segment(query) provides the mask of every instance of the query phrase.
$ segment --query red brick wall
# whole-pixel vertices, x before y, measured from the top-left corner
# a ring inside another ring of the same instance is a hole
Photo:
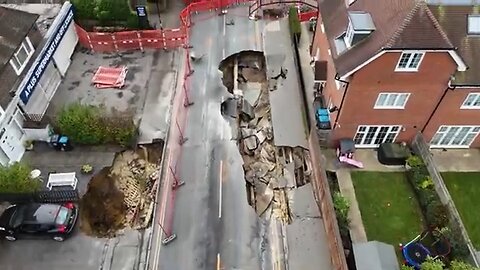
[[[338,122],[340,126],[335,131],[335,138],[345,137],[353,137],[359,125],[401,125],[405,130],[398,135],[397,141],[410,141],[416,133],[423,128],[445,89],[447,88],[448,82],[456,67],[454,62],[447,52],[427,52],[424,57],[419,68],[418,72],[398,72],[394,71],[400,56],[401,52],[388,52],[358,71],[351,77],[344,103]],[[411,94],[403,110],[381,109],[373,109],[376,100],[380,92],[405,92]]]
[[[456,89],[448,91],[433,117],[432,117],[424,131],[424,136],[428,143],[441,125],[471,125],[473,126],[480,125],[480,110],[470,109],[460,109],[461,106],[469,93],[480,93],[480,88],[456,88]],[[480,147],[480,137],[479,135],[471,145],[471,147]]]

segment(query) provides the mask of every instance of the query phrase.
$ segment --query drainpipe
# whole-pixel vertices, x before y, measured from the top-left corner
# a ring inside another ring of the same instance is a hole
[[[335,76],[335,80],[346,84],[342,98],[340,105],[337,111],[337,114],[335,120],[334,125],[332,129],[333,130],[336,128],[338,120],[341,110],[342,110],[345,99],[347,92],[349,84],[350,83],[339,78],[338,73]]]
[[[426,124],[425,124],[421,130],[421,133],[423,133],[433,117],[448,92],[448,90],[455,90],[456,86],[451,87],[451,81],[449,80],[447,88],[444,91],[441,97],[437,103],[434,109],[427,120]]]

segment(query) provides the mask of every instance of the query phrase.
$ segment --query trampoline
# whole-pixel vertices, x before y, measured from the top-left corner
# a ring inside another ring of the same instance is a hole
[[[428,256],[432,257],[432,255],[428,249],[420,243],[414,242],[412,243],[407,245],[403,247],[402,252],[403,256],[406,261],[407,264],[414,267],[416,269],[420,269],[420,265],[426,260]]]
[[[413,267],[418,270],[419,270],[422,263],[426,261],[427,257],[431,257],[437,259],[445,260],[450,253],[451,249],[450,245],[448,241],[443,235],[440,231],[435,229],[431,231],[426,231],[416,237],[408,243],[404,245],[401,245],[401,250],[406,264]]]

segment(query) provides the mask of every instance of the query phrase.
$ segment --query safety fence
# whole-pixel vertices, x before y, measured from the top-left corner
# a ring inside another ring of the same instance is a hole
[[[130,31],[114,32],[110,33],[106,32],[87,32],[76,24],[76,29],[80,44],[85,47],[97,52],[115,52],[133,50],[143,50],[148,48],[155,49],[174,49],[185,45],[187,36],[185,28],[154,30]]]
[[[298,14],[299,18],[300,21],[303,22],[309,21],[312,18],[316,18],[318,13],[318,11],[317,10],[313,10],[311,11],[301,12]]]
[[[340,234],[328,181],[326,170],[326,161],[319,144],[319,139],[315,128],[311,128],[309,139],[309,152],[312,163],[312,170],[313,176],[312,181],[312,185],[316,202],[322,214],[322,220],[324,224],[332,266],[334,270],[346,270],[348,269],[344,252],[342,241]]]
[[[206,0],[204,1],[185,1],[188,5],[179,13],[181,25],[179,28],[171,29],[140,30],[136,31],[108,32],[88,32],[76,24],[76,29],[80,44],[86,48],[96,52],[116,52],[132,50],[157,49],[165,49],[165,50],[188,46],[188,28],[192,26],[191,15],[200,12],[210,11],[220,9],[225,9],[231,6],[250,3],[250,11],[254,5],[256,10],[261,7],[256,1],[246,0]],[[280,3],[295,4],[302,4],[310,6],[315,10],[298,13],[301,22],[306,21],[317,16],[317,8],[303,1],[283,1]]]

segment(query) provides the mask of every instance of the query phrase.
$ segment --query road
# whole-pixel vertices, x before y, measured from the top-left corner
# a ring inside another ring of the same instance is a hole
[[[153,269],[271,269],[268,251],[261,246],[269,245],[263,237],[265,229],[263,222],[257,216],[253,209],[248,205],[241,157],[235,142],[231,140],[232,136],[229,122],[220,114],[220,104],[223,99],[230,95],[221,82],[221,74],[218,70],[218,65],[223,58],[241,50],[261,48],[256,23],[247,19],[248,12],[246,7],[230,9],[226,16],[209,13],[202,13],[193,17],[194,25],[191,31],[190,44],[194,46],[193,51],[198,54],[206,54],[202,61],[193,65],[195,72],[191,78],[191,98],[196,104],[189,108],[185,133],[189,140],[184,144],[180,170],[182,180],[187,183],[177,191],[173,224],[173,231],[178,238],[166,246],[161,247],[158,266]],[[226,25],[233,18],[234,25]]]

